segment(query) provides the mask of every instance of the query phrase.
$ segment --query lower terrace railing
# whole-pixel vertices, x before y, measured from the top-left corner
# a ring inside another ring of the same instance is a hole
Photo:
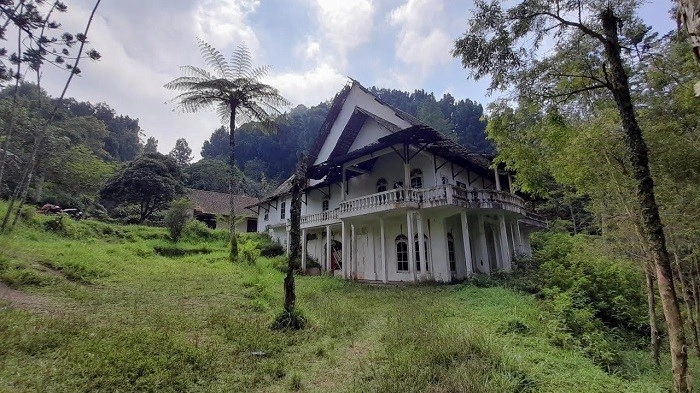
[[[303,226],[307,225],[320,224],[330,221],[333,222],[338,220],[338,216],[339,210],[338,208],[332,210],[328,210],[323,212],[307,215],[301,217],[301,225]]]

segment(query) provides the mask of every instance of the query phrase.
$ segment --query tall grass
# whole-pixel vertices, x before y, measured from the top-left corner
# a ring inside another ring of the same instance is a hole
[[[268,327],[283,305],[282,275],[275,258],[258,257],[253,264],[228,262],[225,234],[194,230],[174,246],[163,228],[113,225],[90,221],[68,223],[72,229],[56,231],[44,224],[53,217],[36,216],[8,233],[0,235],[0,280],[33,299],[41,299],[43,307],[18,309],[0,301],[0,392],[48,391],[67,392],[159,391],[168,392],[292,391],[459,392],[646,392],[669,391],[671,374],[655,368],[644,351],[631,350],[622,354],[624,367],[616,374],[605,373],[580,351],[552,345],[548,331],[551,320],[535,299],[501,288],[478,288],[470,285],[402,287],[372,287],[327,277],[297,277],[298,305],[310,321],[307,329],[299,332],[277,332]],[[176,256],[156,251],[166,245],[184,253]],[[265,240],[253,235],[241,241],[266,245]]]

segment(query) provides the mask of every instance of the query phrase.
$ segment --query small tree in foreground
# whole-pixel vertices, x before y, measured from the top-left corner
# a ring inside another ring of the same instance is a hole
[[[305,325],[306,321],[302,314],[295,308],[296,302],[294,271],[300,260],[301,256],[301,242],[306,240],[301,238],[300,226],[302,193],[306,183],[306,159],[302,153],[292,182],[292,195],[290,225],[290,250],[287,262],[287,270],[284,282],[284,309],[273,324],[273,328],[285,330],[288,329],[303,329]]]

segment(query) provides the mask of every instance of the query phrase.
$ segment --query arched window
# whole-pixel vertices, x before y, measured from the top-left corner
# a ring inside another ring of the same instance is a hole
[[[397,264],[397,271],[403,272],[408,271],[408,238],[404,235],[398,235],[395,241],[396,254]]]
[[[423,188],[422,170],[417,168],[410,171],[410,182],[411,188],[415,189],[419,189]]]
[[[387,182],[385,178],[380,178],[377,182],[376,184],[377,192],[378,193],[382,192],[387,191]]]
[[[328,199],[324,199],[322,202],[322,211],[326,211],[329,210],[329,201]]]
[[[421,263],[420,265],[421,259],[418,238],[417,233],[414,237],[414,248],[416,263],[416,267],[417,271],[421,271]],[[429,259],[428,258],[428,236],[424,234],[424,255],[426,263],[426,270],[429,270],[428,263]]]
[[[447,236],[448,254],[448,259],[451,273],[456,271],[455,245],[453,235],[449,232]]]

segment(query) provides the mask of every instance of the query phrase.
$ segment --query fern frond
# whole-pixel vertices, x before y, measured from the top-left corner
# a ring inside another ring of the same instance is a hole
[[[247,73],[253,68],[252,64],[252,60],[249,49],[245,44],[240,44],[232,54],[230,61],[230,65],[232,69],[233,75],[231,75],[235,78],[245,78]]]
[[[219,77],[226,78],[231,77],[231,69],[225,58],[221,53],[221,52],[203,40],[198,38],[200,52],[207,65],[215,70]]]

